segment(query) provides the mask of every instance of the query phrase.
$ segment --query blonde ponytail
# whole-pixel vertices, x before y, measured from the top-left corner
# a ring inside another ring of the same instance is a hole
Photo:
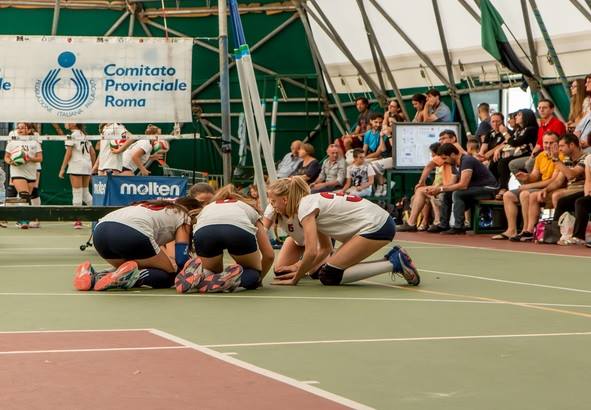
[[[287,196],[286,212],[286,216],[290,218],[294,217],[298,211],[299,203],[303,197],[310,194],[310,188],[306,181],[300,176],[293,176],[295,177],[280,179],[274,182],[269,186],[268,190],[278,196]]]

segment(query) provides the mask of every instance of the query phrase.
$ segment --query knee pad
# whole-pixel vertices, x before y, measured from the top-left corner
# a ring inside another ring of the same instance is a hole
[[[324,264],[320,270],[319,275],[320,282],[324,285],[329,286],[335,286],[340,285],[343,277],[344,269],[337,268],[328,264]]]
[[[35,199],[39,197],[39,192],[37,187],[34,187],[32,191],[30,197],[31,199]]]
[[[16,189],[13,185],[9,185],[6,189],[6,197],[9,198],[16,198],[18,195],[18,193]]]
[[[253,290],[258,288],[260,281],[260,277],[261,271],[255,269],[249,268],[244,268],[241,277],[240,287],[242,287],[249,290]]]
[[[22,199],[26,201],[30,204],[31,200],[31,194],[27,191],[22,191],[21,193],[20,191],[18,196]]]
[[[286,274],[290,273],[291,272],[287,272],[274,270],[274,273],[275,277],[280,277]]]

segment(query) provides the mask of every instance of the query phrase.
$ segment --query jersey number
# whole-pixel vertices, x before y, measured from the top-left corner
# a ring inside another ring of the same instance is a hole
[[[362,198],[358,196],[352,195],[347,195],[339,193],[323,192],[319,194],[324,198],[329,199],[333,199],[336,197],[345,197],[345,200],[349,202],[358,202],[362,201]]]

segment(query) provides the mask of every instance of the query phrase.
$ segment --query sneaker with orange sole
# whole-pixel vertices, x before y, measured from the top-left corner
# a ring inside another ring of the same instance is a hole
[[[184,267],[177,275],[175,279],[175,286],[177,293],[194,293],[198,292],[198,287],[205,275],[202,268],[201,261],[199,258],[192,258],[186,262]]]
[[[137,262],[133,261],[127,261],[122,264],[113,272],[108,273],[98,280],[94,286],[94,291],[102,291],[115,288],[122,289],[129,289],[133,287],[139,278],[140,274]]]
[[[229,265],[221,274],[210,274],[206,276],[202,280],[198,287],[199,293],[215,293],[232,292],[239,286],[243,269],[239,264]]]

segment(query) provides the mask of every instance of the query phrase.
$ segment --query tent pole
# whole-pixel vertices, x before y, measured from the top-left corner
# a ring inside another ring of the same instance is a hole
[[[60,12],[60,6],[61,0],[56,0],[54,8],[52,25],[51,34],[53,36],[57,34]]]
[[[457,89],[455,85],[455,81],[453,72],[453,68],[449,53],[440,13],[438,5],[438,0],[432,0],[432,4],[442,48],[448,75],[451,86],[450,89],[458,110],[466,133],[470,135],[470,130],[468,126],[466,115],[463,108],[461,98],[457,93]]]
[[[376,36],[368,16],[366,10],[363,0],[357,0],[364,22],[370,44],[373,40],[373,44],[379,56],[381,63],[392,88],[395,94],[395,97],[400,107],[405,118],[409,120],[410,118],[402,99],[402,94],[394,78],[391,70],[384,55],[383,51],[379,43],[376,39]],[[378,66],[377,65],[379,71],[379,64]]]
[[[230,135],[231,131],[230,104],[229,78],[228,57],[228,41],[227,18],[227,1],[221,0],[218,3],[219,44],[219,67],[220,87],[222,138],[221,149],[223,177],[224,184],[230,184],[232,175],[232,159],[231,154],[232,148]]]
[[[104,35],[104,37],[109,37],[123,22],[130,14],[131,13],[127,10],[120,16]]]
[[[570,0],[570,1],[575,8],[585,17],[591,22],[591,13],[582,6],[578,1],[579,0]],[[591,1],[590,1],[587,2],[587,3],[591,9]]]
[[[341,119],[345,123],[345,128],[350,129],[350,125],[344,109],[333,82],[330,76],[314,40],[308,19],[303,9],[299,3],[296,7],[306,34],[317,73],[319,83],[321,83],[321,90],[325,90],[325,98],[326,104],[329,104],[328,95],[324,82],[326,80],[335,100]],[[343,127],[336,121],[338,129]],[[331,110],[327,105],[326,109]],[[336,119],[335,115],[332,119]]]
[[[549,53],[553,61],[567,97],[570,101],[570,91],[568,82],[567,82],[565,73],[562,66],[547,30],[539,9],[535,0],[529,0],[529,2],[539,27],[541,31]]]
[[[355,58],[351,52],[347,47],[334,28],[327,17],[317,4],[315,0],[310,0],[318,11],[319,17],[311,10],[307,4],[303,3],[302,5],[306,10],[308,15],[316,21],[320,27],[347,58],[357,70],[359,74],[367,84],[380,103],[381,106],[387,98],[377,85],[361,65]]]
[[[470,7],[466,0],[458,0],[459,2],[474,19],[480,24],[481,20],[479,14],[477,14],[471,6]]]

